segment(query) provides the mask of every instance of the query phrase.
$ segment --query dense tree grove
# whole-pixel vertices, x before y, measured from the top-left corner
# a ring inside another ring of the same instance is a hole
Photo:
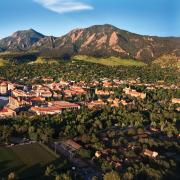
[[[109,147],[103,143],[99,134],[105,130],[109,140],[110,147],[123,146],[121,147],[132,146],[147,148],[148,147],[161,152],[160,158],[156,160],[147,160],[143,161],[140,159],[135,162],[130,162],[126,165],[124,170],[119,173],[126,179],[139,178],[148,177],[152,179],[160,179],[163,177],[172,177],[177,178],[178,174],[178,169],[179,163],[176,159],[167,157],[166,153],[173,150],[173,153],[179,154],[180,148],[179,142],[176,137],[179,133],[179,113],[175,110],[176,106],[168,105],[168,93],[171,98],[171,90],[160,90],[153,93],[149,92],[146,100],[144,101],[137,100],[129,97],[129,99],[134,100],[136,105],[132,105],[128,107],[111,108],[107,106],[100,110],[90,110],[83,106],[80,110],[77,110],[72,112],[64,111],[61,115],[47,116],[29,116],[28,112],[21,113],[20,115],[13,119],[0,120],[0,133],[1,143],[8,142],[11,136],[22,137],[29,138],[36,141],[40,141],[45,143],[49,142],[53,139],[63,138],[62,137],[68,138],[78,137],[82,143],[90,145],[90,152],[78,152],[84,158],[92,158],[96,150],[100,150]],[[129,137],[134,136],[137,134],[142,134],[146,129],[150,125],[162,131],[161,135],[156,137],[140,138],[137,140],[130,141]],[[138,157],[133,151],[129,150],[125,153],[120,153],[116,149],[112,155],[114,159],[128,158],[132,159]],[[97,163],[103,172],[107,172],[114,169],[113,167],[103,160],[97,160]],[[154,103],[155,99],[163,100],[164,98],[163,94],[167,94],[164,101],[160,104]],[[135,127],[135,129],[130,129],[126,131],[120,129],[127,129],[127,127]],[[108,179],[109,175],[106,175],[104,179]],[[163,141],[158,138],[163,137]]]
[[[16,81],[23,80],[28,83],[32,83],[32,79],[41,76],[50,76],[57,80],[61,78],[69,80],[79,80],[88,82],[88,81],[105,77],[110,78],[119,78],[124,79],[131,78],[135,79],[136,78],[140,78],[142,82],[150,83],[155,81],[162,80],[169,83],[175,83],[179,82],[178,71],[174,68],[166,68],[162,69],[158,66],[153,65],[149,65],[142,67],[115,67],[105,66],[97,64],[89,63],[74,61],[61,61],[63,62],[48,64],[50,63],[38,64],[18,63],[14,63],[0,68],[0,76],[10,80]]]

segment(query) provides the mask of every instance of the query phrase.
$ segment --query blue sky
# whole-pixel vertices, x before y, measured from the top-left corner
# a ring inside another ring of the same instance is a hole
[[[129,31],[141,34],[164,36],[180,36],[180,0],[0,0],[0,38],[7,36],[18,30],[28,29],[32,28],[46,35],[50,35],[59,36],[65,34],[75,28],[79,28],[86,27],[97,24],[110,24]]]

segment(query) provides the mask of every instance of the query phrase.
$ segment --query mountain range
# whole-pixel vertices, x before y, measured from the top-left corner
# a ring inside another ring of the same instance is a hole
[[[22,31],[18,31],[14,33],[10,36],[0,40],[0,51],[27,52],[34,50],[38,51],[46,56],[51,56],[60,57],[65,56],[84,55],[100,57],[104,57],[115,56],[123,58],[129,58],[134,59],[141,60],[145,62],[151,61],[160,57],[164,55],[172,54],[178,57],[180,56],[180,37],[164,37],[150,36],[140,35],[123,30],[108,24],[103,25],[97,25],[82,29],[76,29],[61,37],[46,36],[32,29]]]

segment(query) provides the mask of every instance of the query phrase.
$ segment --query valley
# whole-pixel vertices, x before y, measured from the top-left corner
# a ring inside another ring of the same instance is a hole
[[[0,0],[0,135],[0,180],[180,180],[180,23],[180,0],[153,0],[149,1],[139,0]]]
[[[179,117],[180,105],[179,46],[179,38],[171,37],[159,37],[143,36],[119,29],[110,25],[98,25],[83,29],[76,29],[61,37],[48,37],[32,29],[16,32],[11,36],[0,40],[0,104],[0,177],[11,179],[59,179],[106,180],[110,177],[115,177],[114,180],[125,179],[178,179],[180,163],[179,159],[180,143],[179,134],[180,124]]]

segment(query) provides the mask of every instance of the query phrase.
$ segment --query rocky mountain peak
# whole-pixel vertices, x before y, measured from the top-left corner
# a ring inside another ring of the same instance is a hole
[[[36,31],[32,29],[28,29],[30,30],[26,30],[18,31],[14,33],[10,36],[1,40],[0,41],[0,47],[5,49],[12,50],[27,50],[35,43],[40,40],[40,39],[46,37],[43,34],[39,33]]]
[[[67,34],[61,37],[45,36],[39,33],[32,29],[21,31],[16,31],[13,35],[6,38],[0,40],[0,49],[5,50],[37,50],[41,52],[49,52],[51,55],[56,54],[56,57],[60,57],[64,55],[69,56],[77,55],[104,56],[115,56],[123,58],[129,58],[133,59],[142,60],[146,62],[157,58],[165,54],[168,54],[173,52],[177,55],[180,51],[180,38],[170,37],[164,37],[146,36],[140,35],[123,30],[109,24],[103,25],[95,25],[87,28],[75,29],[71,31]]]

